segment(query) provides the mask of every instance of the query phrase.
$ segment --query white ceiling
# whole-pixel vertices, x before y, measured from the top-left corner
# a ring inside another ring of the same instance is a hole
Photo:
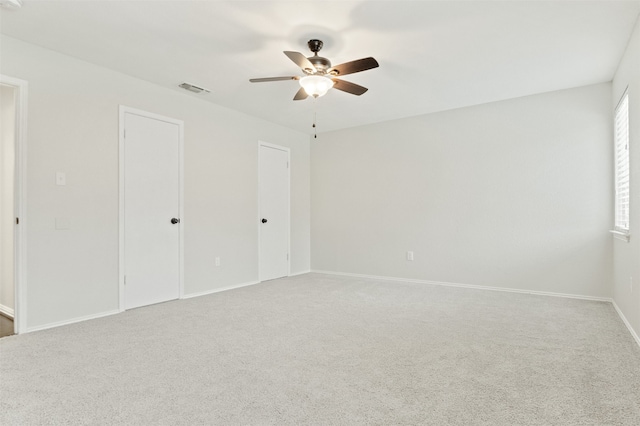
[[[338,129],[612,80],[640,11],[640,0],[626,1],[190,1],[89,1],[25,0],[21,10],[1,10],[0,33],[131,75],[205,100],[308,133],[317,109],[318,133]],[[381,67],[343,78],[371,89],[360,97],[333,90],[319,100],[291,101],[298,88],[296,81],[249,84],[248,78],[297,75],[301,72],[281,51],[290,49],[311,56],[305,42],[313,37],[325,41],[321,54],[336,64],[369,56],[376,57]],[[183,80],[211,89],[211,94],[195,95],[176,87]]]

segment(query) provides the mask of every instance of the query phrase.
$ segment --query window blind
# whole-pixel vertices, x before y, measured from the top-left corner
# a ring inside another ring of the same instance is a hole
[[[628,94],[626,91],[615,111],[615,215],[615,230],[629,232],[629,200],[630,196],[629,157],[629,129]]]

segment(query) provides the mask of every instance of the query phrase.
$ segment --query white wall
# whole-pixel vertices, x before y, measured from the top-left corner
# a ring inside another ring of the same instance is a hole
[[[2,56],[0,73],[29,81],[27,208],[28,231],[27,240],[27,327],[32,328],[115,311],[118,307],[118,108],[120,104],[183,120],[185,124],[185,293],[192,294],[257,281],[258,277],[257,170],[258,139],[290,147],[292,160],[292,273],[307,271],[309,267],[309,136],[200,100],[191,95],[152,84],[2,35]],[[55,217],[69,217],[71,222],[70,230],[54,230]],[[55,171],[66,172],[67,186],[55,186]],[[216,268],[212,260],[221,256],[221,266]]]
[[[319,270],[530,290],[611,298],[611,237],[608,232],[612,219],[611,84],[606,83],[322,134],[312,142],[311,192],[312,196],[312,270]],[[415,262],[406,261],[407,250],[415,251]]]
[[[14,210],[15,130],[15,88],[8,86],[0,85],[0,191],[0,304],[0,310],[7,314],[13,313],[14,309]]]
[[[114,311],[118,304],[118,104],[185,120],[185,293],[194,294],[257,280],[257,143],[258,139],[292,148],[292,273],[308,271],[312,254],[312,269],[607,297],[611,297],[612,207],[601,200],[612,200],[611,84],[603,84],[494,103],[323,134],[313,140],[310,151],[308,136],[201,100],[4,36],[0,73],[29,81],[28,166],[27,190],[28,252],[28,328]],[[630,47],[614,83],[614,93],[625,75],[638,86],[637,50]],[[616,276],[628,274],[624,268],[637,268],[638,245],[624,256],[616,255]],[[71,230],[55,231],[54,217],[71,217]],[[640,303],[629,302],[622,294],[618,303],[631,317]],[[55,171],[67,172],[67,187],[55,186]],[[407,249],[415,252],[415,262],[404,260]],[[221,256],[222,266],[216,269],[212,259]],[[632,97],[632,108],[637,109],[638,97]],[[634,165],[634,183],[640,174]]]
[[[614,240],[614,300],[638,336],[640,336],[640,19],[636,24],[631,38],[613,81],[613,89],[612,104],[614,108],[627,87],[629,91],[630,135],[630,190],[630,229],[631,237],[630,242]],[[630,285],[633,277],[633,292]]]

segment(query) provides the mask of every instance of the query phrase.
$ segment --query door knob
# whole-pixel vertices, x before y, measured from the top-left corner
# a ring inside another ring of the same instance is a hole
[[[264,218],[260,221],[263,223],[267,223],[267,219]]]
[[[176,218],[172,218],[171,221],[172,224],[175,224],[180,223],[180,219]]]

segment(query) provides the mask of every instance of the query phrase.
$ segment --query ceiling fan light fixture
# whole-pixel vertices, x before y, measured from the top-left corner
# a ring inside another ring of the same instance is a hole
[[[294,101],[304,100],[311,96],[315,98],[325,95],[332,88],[350,94],[359,96],[367,92],[368,88],[334,77],[362,72],[380,66],[373,57],[369,57],[347,62],[332,67],[330,60],[317,55],[323,44],[321,40],[313,39],[308,42],[309,49],[315,54],[310,57],[305,57],[302,53],[294,51],[283,51],[284,54],[304,72],[305,76],[292,76],[257,78],[248,79],[251,83],[295,80],[299,81],[300,87],[293,98]]]
[[[305,91],[309,96],[318,97],[325,95],[329,90],[333,87],[334,83],[332,79],[328,77],[320,75],[311,75],[303,77],[299,80],[300,85]]]

